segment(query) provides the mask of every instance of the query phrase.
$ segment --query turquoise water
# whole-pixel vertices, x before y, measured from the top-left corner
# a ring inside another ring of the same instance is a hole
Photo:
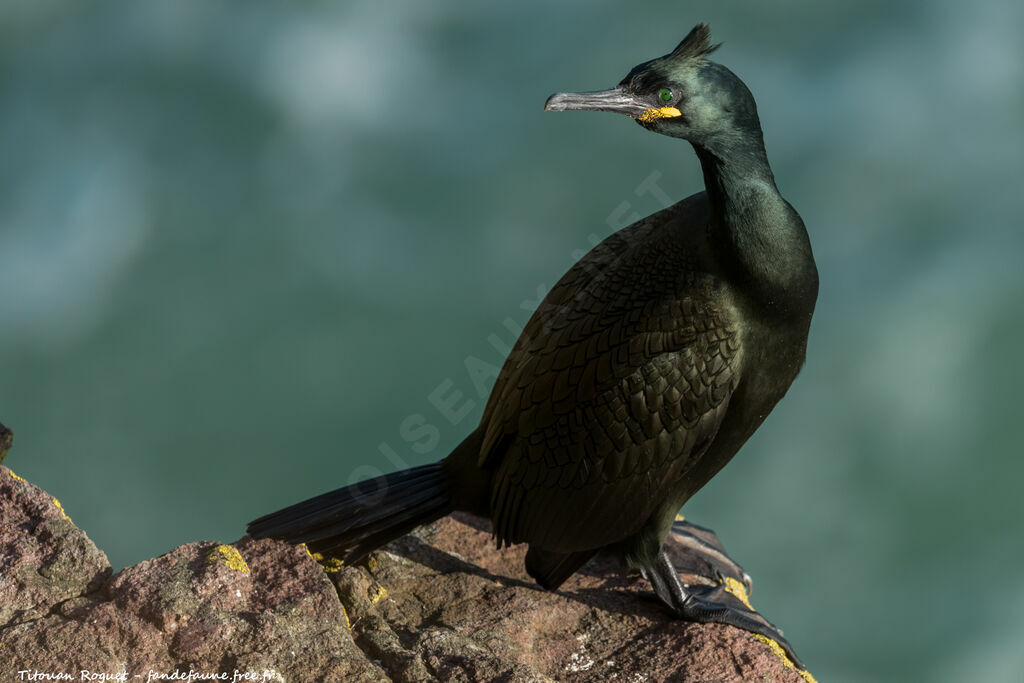
[[[657,3],[393,3],[148,2],[75,4],[26,0],[0,3],[0,419],[17,433],[7,465],[54,494],[119,568],[195,539],[235,540],[250,518],[367,473],[426,462],[445,454],[479,419],[488,378],[538,297],[594,239],[701,188],[700,170],[688,145],[647,133],[621,117],[541,112],[551,91],[610,87],[634,64],[668,51],[697,20],[711,21],[722,61],[744,78],[758,99],[766,141],[780,187],[808,224],[823,282],[806,367],[787,397],[732,464],[687,506],[689,518],[712,527],[755,578],[754,603],[780,626],[821,681],[1021,681],[1024,593],[1020,483],[1024,478],[1020,398],[1024,292],[1021,268],[1024,161],[1024,6],[1011,0],[909,2]],[[425,423],[437,437],[415,445],[402,437]]]

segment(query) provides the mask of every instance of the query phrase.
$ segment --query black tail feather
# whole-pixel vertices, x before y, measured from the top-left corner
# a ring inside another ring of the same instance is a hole
[[[306,524],[316,526],[336,520],[358,516],[362,511],[376,508],[380,498],[389,490],[399,485],[410,485],[421,480],[432,480],[436,474],[437,463],[385,475],[326,493],[306,500],[256,519],[249,524],[250,529],[257,527]]]
[[[446,515],[452,512],[449,502],[445,501],[434,508],[424,510],[419,517],[408,519],[393,526],[370,533],[355,547],[347,551],[342,559],[347,565],[357,562],[374,550],[385,544],[410,532],[416,528]],[[326,552],[315,547],[312,552]]]
[[[307,543],[340,537],[358,536],[360,529],[371,528],[379,524],[390,525],[395,518],[418,514],[420,508],[433,501],[439,496],[434,483],[426,487],[419,482],[411,487],[402,487],[400,500],[381,499],[377,507],[363,510],[352,516],[330,523],[325,524],[314,516],[306,515],[302,532],[294,534],[289,540]],[[332,514],[332,519],[337,519],[336,515]]]
[[[255,538],[272,537],[295,543],[307,543],[312,551],[338,556],[349,563],[358,560],[374,549],[407,533],[418,526],[432,522],[452,512],[451,499],[441,463],[434,463],[386,475],[323,494],[254,520],[248,526],[248,533]]]

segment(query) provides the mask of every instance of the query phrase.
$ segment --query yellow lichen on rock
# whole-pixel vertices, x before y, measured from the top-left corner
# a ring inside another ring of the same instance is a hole
[[[724,578],[723,585],[726,591],[738,598],[750,610],[755,611],[750,602],[748,593],[745,585],[740,581],[732,577],[728,576]]]
[[[11,477],[18,481],[23,483],[27,483],[25,479],[16,474],[12,471],[9,468],[8,471]]]
[[[803,679],[809,683],[818,683],[811,673],[805,669],[798,669],[779,644],[774,640],[761,634],[752,634],[754,638],[766,644],[773,653],[780,658],[785,666],[790,669],[796,670]]]
[[[387,591],[382,585],[378,585],[376,589],[370,595],[370,599],[372,604],[376,604],[383,598],[387,596]]]
[[[352,626],[348,614],[347,610],[343,604],[340,604],[345,623],[347,629],[350,633],[352,630]]]
[[[333,557],[325,558],[321,555],[320,557],[316,558],[322,569],[328,573],[338,573],[344,566],[343,560]]]
[[[248,573],[250,570],[248,565],[238,550],[232,546],[221,544],[209,552],[206,557],[207,564],[213,564],[221,560],[230,569],[244,573]]]
[[[768,646],[774,654],[780,658],[786,667],[795,670],[809,683],[817,683],[814,678],[806,669],[798,669],[780,645],[774,640],[761,634],[753,633],[754,637]],[[749,599],[749,595],[745,584],[735,578],[726,576],[722,582],[724,589],[739,599],[750,611],[755,611]]]
[[[70,522],[73,520],[69,517],[66,513],[61,503],[56,497],[52,497],[53,504],[57,507],[64,519]]]
[[[344,563],[341,559],[334,557],[326,557],[321,553],[312,553],[305,544],[302,544],[307,554],[318,563],[325,572],[330,573],[334,573],[338,572],[344,567]]]

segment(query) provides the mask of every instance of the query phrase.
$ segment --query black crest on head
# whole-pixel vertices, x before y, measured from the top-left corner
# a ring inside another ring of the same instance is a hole
[[[702,21],[695,26],[671,53],[670,57],[681,59],[697,59],[702,58],[710,54],[720,47],[721,43],[711,45],[710,40],[710,26]]]

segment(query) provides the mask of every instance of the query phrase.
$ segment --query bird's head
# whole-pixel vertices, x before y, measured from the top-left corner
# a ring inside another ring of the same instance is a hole
[[[705,58],[719,46],[710,44],[710,27],[700,22],[671,53],[636,66],[617,86],[609,90],[574,93],[557,93],[549,97],[545,105],[546,111],[583,110],[606,111],[628,115],[649,130],[670,136],[682,138],[700,146],[712,147],[717,140],[729,144],[730,139],[749,131],[761,132],[753,97],[741,80],[725,67]]]

